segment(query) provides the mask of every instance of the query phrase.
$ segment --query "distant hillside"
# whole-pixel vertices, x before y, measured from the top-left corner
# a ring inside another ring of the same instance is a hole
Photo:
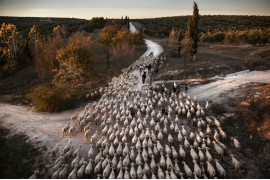
[[[210,32],[222,31],[235,30],[245,30],[255,28],[263,29],[270,28],[270,16],[246,16],[224,15],[203,15],[205,16],[200,16],[199,31],[203,33]],[[143,19],[137,19],[133,20],[143,24],[145,28],[144,33],[149,34],[147,35],[161,37],[168,36],[172,28],[180,29],[186,30],[187,23],[190,16],[177,16],[175,17],[165,17],[161,18]]]
[[[49,18],[39,17],[14,17],[0,16],[0,23],[8,23],[15,24],[19,31],[22,35],[23,37],[27,37],[30,30],[33,25],[37,26],[39,31],[42,36],[46,36],[51,33],[52,33],[54,27],[58,25],[63,25],[66,27],[67,35],[69,35],[74,32],[75,32],[81,27],[85,26],[85,24],[89,23],[89,20],[73,18],[55,18],[47,17]]]

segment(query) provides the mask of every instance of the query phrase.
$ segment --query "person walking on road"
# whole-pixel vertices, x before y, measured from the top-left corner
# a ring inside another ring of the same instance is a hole
[[[146,77],[146,73],[145,70],[142,76],[142,80],[143,84],[144,84]]]

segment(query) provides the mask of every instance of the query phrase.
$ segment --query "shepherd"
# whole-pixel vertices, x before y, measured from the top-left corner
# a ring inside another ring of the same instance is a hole
[[[144,83],[146,78],[146,73],[145,70],[142,76],[142,80],[144,85]]]

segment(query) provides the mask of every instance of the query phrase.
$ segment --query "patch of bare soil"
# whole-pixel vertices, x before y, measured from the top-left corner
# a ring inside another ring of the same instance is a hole
[[[10,131],[6,129],[0,128],[0,177],[3,178],[13,178],[17,179],[24,178],[29,178],[33,173],[34,169],[37,169],[39,165],[38,166],[38,161],[40,157],[40,152],[43,150],[39,148],[38,149],[33,147],[35,146],[30,143],[31,142],[25,142],[29,140],[29,137],[25,135],[21,134],[10,134]]]

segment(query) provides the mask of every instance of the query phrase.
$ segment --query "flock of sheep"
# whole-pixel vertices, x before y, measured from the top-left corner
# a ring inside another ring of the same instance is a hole
[[[62,129],[63,136],[66,138],[74,136],[76,132],[84,132],[85,138],[90,141],[88,154],[82,154],[81,149],[81,145],[74,147],[71,141],[61,151],[58,144],[52,150],[52,156],[56,159],[53,168],[52,178],[85,178],[124,179],[149,178],[172,179],[181,178],[226,178],[226,173],[229,166],[237,170],[240,168],[240,163],[233,155],[228,153],[227,148],[224,142],[227,137],[226,133],[222,130],[222,122],[216,117],[206,115],[208,106],[208,102],[202,103],[197,102],[196,96],[191,96],[183,92],[177,93],[167,88],[164,84],[161,86],[153,84],[138,85],[140,78],[136,73],[132,73],[141,66],[147,67],[150,64],[158,63],[158,60],[152,57],[144,57],[133,63],[130,67],[126,68],[115,83],[111,83],[108,87],[100,89],[101,97],[99,101],[85,107],[84,111],[71,117],[71,121]],[[232,138],[232,144],[236,150],[240,150],[240,144],[237,139]],[[223,157],[231,155],[231,162],[226,164]],[[97,124],[99,130],[93,131],[92,124]],[[161,65],[167,58],[161,57],[159,61]],[[31,176],[36,178],[36,172]]]

